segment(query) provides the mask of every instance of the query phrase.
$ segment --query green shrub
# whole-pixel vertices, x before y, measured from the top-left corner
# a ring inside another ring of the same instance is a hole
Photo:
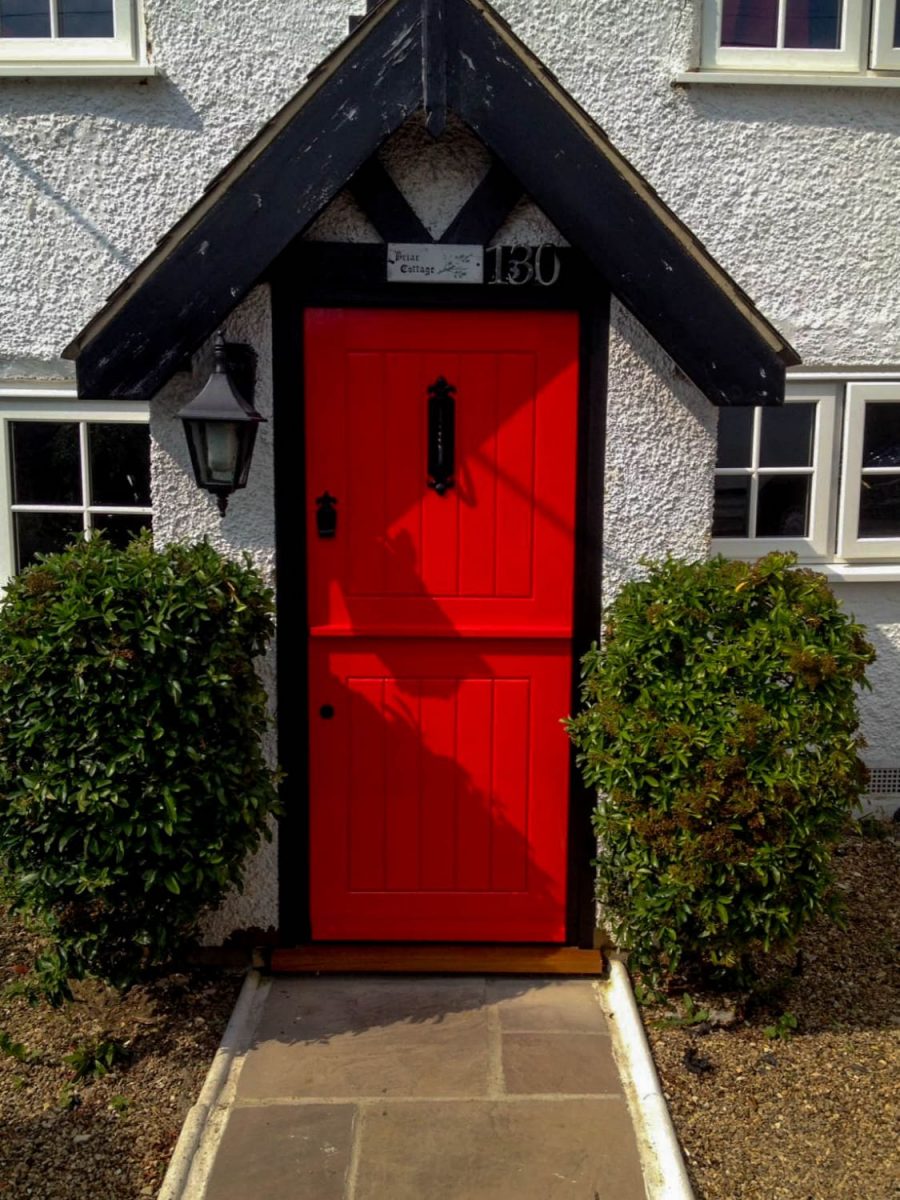
[[[119,551],[97,537],[46,557],[11,581],[0,611],[0,863],[12,909],[38,919],[53,947],[36,964],[50,994],[66,995],[66,979],[92,974],[120,987],[132,983],[146,969],[169,960],[186,942],[202,912],[240,882],[242,862],[258,843],[277,801],[273,775],[266,767],[259,738],[267,726],[266,694],[252,663],[264,651],[273,629],[272,596],[250,564],[230,562],[206,544],[155,551],[146,535]]]
[[[822,575],[793,567],[794,555],[771,554],[754,565],[717,558],[706,562],[649,564],[649,578],[626,585],[609,609],[602,649],[595,645],[583,660],[583,710],[567,723],[586,782],[601,795],[594,822],[599,841],[598,896],[613,935],[650,981],[690,970],[711,981],[718,975],[732,982],[745,971],[754,952],[788,944],[811,917],[833,907],[831,853],[865,784],[855,692],[875,654],[858,626],[842,613]]]

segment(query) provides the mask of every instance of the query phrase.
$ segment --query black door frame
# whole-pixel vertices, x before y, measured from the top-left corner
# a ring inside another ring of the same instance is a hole
[[[570,310],[578,313],[580,324],[572,710],[579,705],[580,658],[600,633],[602,573],[602,531],[610,292],[576,250],[559,250],[562,269],[556,286],[424,285],[386,283],[384,244],[307,243],[296,241],[277,261],[267,279],[271,285],[277,608],[277,729],[280,764],[284,772],[278,850],[279,942],[287,946],[310,943],[308,747],[306,733],[310,728],[308,699],[304,363],[303,314],[307,307]],[[585,786],[570,754],[569,825],[566,934],[568,945],[593,948],[595,926],[592,812],[595,798]]]

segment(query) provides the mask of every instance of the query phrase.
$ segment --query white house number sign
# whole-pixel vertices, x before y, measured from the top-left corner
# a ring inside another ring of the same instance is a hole
[[[484,248],[476,245],[424,244],[388,243],[386,277],[388,282],[405,283],[456,283],[516,286],[532,285],[547,287],[555,285],[560,278],[561,262],[557,247],[547,244],[539,246],[507,245]]]

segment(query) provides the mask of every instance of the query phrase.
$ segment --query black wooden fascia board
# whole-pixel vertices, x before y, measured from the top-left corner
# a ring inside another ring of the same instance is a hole
[[[522,185],[510,171],[499,161],[495,160],[482,180],[439,240],[443,243],[460,244],[487,245],[523,195]]]
[[[434,240],[393,180],[378,156],[373,156],[357,171],[347,188],[385,242],[418,243],[429,243]]]
[[[452,82],[451,106],[480,139],[499,157],[570,242],[581,248],[610,288],[708,398],[718,405],[765,405],[782,403],[786,357],[766,341],[728,299],[701,263],[655,214],[582,128],[553,97],[480,12],[466,2],[458,5],[455,30],[459,45]],[[496,81],[490,89],[484,86],[485,78]]]
[[[420,107],[422,84],[418,8],[402,2],[374,23],[354,55],[352,70],[339,70],[324,82],[298,113],[245,170],[81,350],[76,363],[80,397],[149,399],[166,383],[181,362],[218,327],[299,231],[306,227],[389,135]]]
[[[452,52],[450,44],[450,19],[452,8],[442,0],[421,0],[422,6],[422,106],[424,111],[426,127],[434,138],[439,138],[446,128],[448,107],[448,67]]]

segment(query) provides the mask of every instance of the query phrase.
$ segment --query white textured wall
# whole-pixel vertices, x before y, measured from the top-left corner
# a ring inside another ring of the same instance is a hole
[[[662,558],[669,554],[695,560],[708,555],[713,501],[713,468],[715,464],[717,412],[627,311],[614,300],[611,313],[603,545],[604,603],[609,603],[623,583],[641,573],[641,558]]]
[[[213,496],[197,488],[194,481],[182,426],[174,414],[207,382],[212,365],[211,343],[194,356],[192,374],[178,374],[151,404],[152,482],[155,539],[158,544],[205,539],[222,552],[236,557],[247,550],[269,585],[275,582],[273,479],[272,369],[269,289],[263,286],[253,291],[229,319],[226,325],[228,340],[252,344],[258,354],[255,405],[267,422],[260,426],[247,488],[231,496],[225,518],[221,518]],[[210,943],[220,942],[233,930],[252,926],[264,929],[277,924],[277,830],[246,865],[244,893],[231,895],[223,907],[206,923],[205,936]],[[269,692],[273,722],[275,715],[275,642],[258,668]],[[278,761],[274,723],[265,743],[268,762],[273,768]]]
[[[498,0],[499,10],[796,346],[808,364],[900,363],[900,299],[896,229],[900,226],[900,114],[894,90],[748,87],[673,88],[672,76],[692,63],[699,0]],[[157,77],[144,82],[103,79],[0,80],[0,376],[54,377],[70,369],[58,361],[59,352],[228,160],[301,84],[306,74],[345,34],[348,14],[365,6],[347,0],[144,0]],[[608,595],[636,570],[641,555],[704,554],[710,515],[715,413],[632,319],[613,308],[605,533]],[[198,356],[193,377],[179,376],[153,405],[154,490],[159,538],[206,536],[227,549],[248,548],[266,573],[273,570],[271,424],[263,426],[247,492],[235,497],[224,523],[190,480],[181,431],[170,417],[205,378],[209,354]],[[487,164],[483,152],[458,130],[438,149],[414,126],[400,133],[386,160],[430,229],[446,225]],[[900,703],[900,629],[894,588],[857,584],[845,589],[883,652],[864,714],[875,763],[900,762],[889,715]],[[250,870],[250,888],[210,929],[217,937],[232,925],[266,925],[275,919],[275,848],[267,848]],[[257,404],[268,416],[271,402],[267,299],[257,291],[230,322],[230,336],[251,340],[262,355]],[[344,195],[310,235],[372,240],[375,234]],[[559,240],[540,213],[526,204],[500,236],[503,241]]]
[[[863,732],[869,745],[863,756],[870,767],[897,767],[900,763],[900,582],[887,584],[859,583],[833,585],[833,589],[847,611],[868,628],[868,636],[876,651],[877,659],[867,672],[873,690],[861,690],[859,701]],[[900,798],[872,796],[868,806],[892,813],[900,808]]]

